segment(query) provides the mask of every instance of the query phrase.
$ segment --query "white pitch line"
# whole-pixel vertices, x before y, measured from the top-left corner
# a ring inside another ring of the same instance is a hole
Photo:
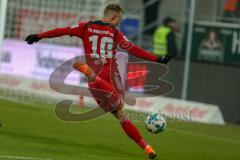
[[[220,137],[209,136],[207,135],[197,133],[186,131],[181,130],[177,129],[168,129],[169,131],[173,131],[184,134],[192,136],[202,137],[204,138],[216,140],[230,143],[239,144],[240,144],[240,141],[226,138]]]
[[[53,159],[43,158],[29,157],[16,156],[6,155],[0,155],[0,158],[11,159],[26,160],[51,160]]]

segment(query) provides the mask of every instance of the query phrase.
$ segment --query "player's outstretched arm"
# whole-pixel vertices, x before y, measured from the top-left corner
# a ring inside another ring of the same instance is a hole
[[[76,36],[81,38],[82,31],[85,24],[85,22],[82,22],[77,25],[71,26],[70,26],[62,28],[57,28],[44,32],[36,34],[31,34],[26,37],[25,40],[30,45],[39,41],[42,39],[47,38],[51,38],[63,36],[67,35],[72,36]]]
[[[120,48],[121,48],[127,51],[131,54],[137,57],[145,59],[151,61],[161,63],[167,64],[174,56],[175,55],[169,55],[161,56],[157,56],[152,53],[150,53],[147,51],[135,45],[131,42],[120,32],[119,31],[117,38],[117,42]]]
[[[147,51],[133,44],[132,45],[132,46],[127,49],[128,52],[133,55],[137,57],[141,58],[155,62],[166,64],[174,57],[173,55],[157,56],[152,53],[150,53]]]
[[[28,35],[25,39],[26,42],[31,45],[32,44],[37,42],[44,38],[51,38],[58,37],[66,35],[70,35],[69,34],[70,27],[65,27],[67,28],[58,28],[54,29],[44,32],[36,34],[32,34]]]

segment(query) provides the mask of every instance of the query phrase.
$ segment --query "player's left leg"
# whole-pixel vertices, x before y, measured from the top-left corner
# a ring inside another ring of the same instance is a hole
[[[120,109],[113,112],[112,113],[119,121],[125,133],[133,140],[144,150],[145,150],[146,154],[148,155],[150,159],[156,159],[157,155],[156,153],[150,145],[148,145],[142,137],[141,134],[134,124],[128,118],[125,114],[122,109]],[[118,108],[123,108],[123,102],[121,107]]]

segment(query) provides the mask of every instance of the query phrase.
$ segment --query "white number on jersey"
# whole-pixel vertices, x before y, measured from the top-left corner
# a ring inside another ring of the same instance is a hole
[[[100,45],[100,54],[97,53],[98,39],[99,37],[96,35],[92,35],[94,36],[89,37],[89,41],[93,42],[92,43],[92,50],[91,57],[94,58],[99,58],[104,59],[109,58],[113,58],[113,39],[109,37],[102,37]]]

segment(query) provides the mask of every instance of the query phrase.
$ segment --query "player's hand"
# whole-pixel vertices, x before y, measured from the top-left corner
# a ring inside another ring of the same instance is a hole
[[[175,56],[173,55],[166,55],[164,56],[158,57],[157,62],[160,63],[166,64]]]
[[[28,35],[25,39],[26,42],[31,45],[34,43],[38,42],[38,41],[42,39],[40,38],[39,38],[37,34],[30,34],[32,35]]]

